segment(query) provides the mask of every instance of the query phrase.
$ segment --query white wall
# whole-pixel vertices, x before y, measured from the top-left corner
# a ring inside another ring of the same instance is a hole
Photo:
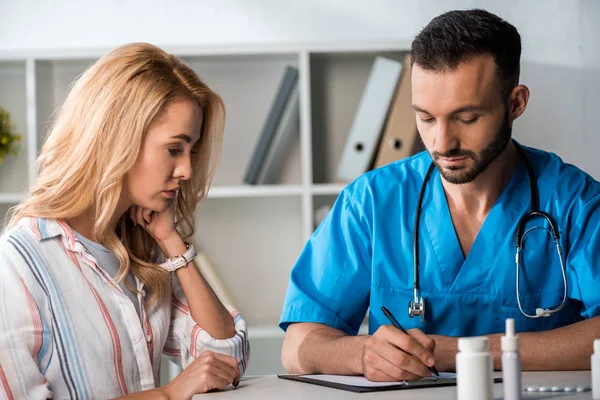
[[[271,42],[296,42],[328,40],[410,39],[434,16],[446,10],[458,8],[481,7],[498,14],[513,23],[521,32],[523,39],[523,69],[521,81],[529,86],[532,92],[530,108],[515,126],[515,137],[527,144],[558,152],[565,160],[577,164],[600,180],[600,163],[596,162],[596,150],[600,144],[600,137],[595,126],[596,114],[600,108],[600,0],[432,0],[428,1],[390,0],[305,0],[292,2],[287,0],[68,0],[0,0],[0,51],[97,47],[109,48],[131,41],[148,41],[162,46]]]

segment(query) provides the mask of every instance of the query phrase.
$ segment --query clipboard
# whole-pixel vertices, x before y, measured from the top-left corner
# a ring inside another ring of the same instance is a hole
[[[395,390],[413,389],[450,386],[456,386],[456,377],[448,377],[453,374],[446,374],[442,373],[440,378],[429,377],[414,381],[386,382],[372,382],[361,376],[322,375],[321,374],[313,375],[285,374],[281,374],[277,375],[278,378],[297,381],[312,384],[359,393]],[[495,377],[494,383],[502,382],[502,377]]]

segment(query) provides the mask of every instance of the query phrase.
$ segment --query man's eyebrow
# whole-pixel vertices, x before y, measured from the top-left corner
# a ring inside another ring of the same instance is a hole
[[[189,135],[184,134],[181,134],[174,136],[171,138],[178,139],[182,139],[187,143],[191,143],[192,139]]]
[[[451,115],[454,115],[466,112],[474,112],[483,111],[483,107],[474,105],[469,105],[458,108],[451,112]]]
[[[421,108],[418,106],[414,104],[412,104],[412,107],[414,111],[419,112],[425,113],[431,115],[431,113],[426,110]]]
[[[449,115],[454,115],[459,114],[465,112],[478,112],[483,111],[483,107],[474,105],[468,105],[466,106],[460,107],[452,111]],[[421,108],[418,106],[413,104],[412,107],[414,111],[425,113],[429,115],[433,115],[431,113],[426,110]]]

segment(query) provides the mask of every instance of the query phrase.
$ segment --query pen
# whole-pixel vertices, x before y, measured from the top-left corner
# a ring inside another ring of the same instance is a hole
[[[400,330],[404,333],[408,335],[406,331],[395,318],[389,310],[384,306],[382,306],[381,309],[385,315],[395,328],[396,328]],[[436,376],[439,377],[439,374],[434,365],[430,367],[428,365],[428,369]]]

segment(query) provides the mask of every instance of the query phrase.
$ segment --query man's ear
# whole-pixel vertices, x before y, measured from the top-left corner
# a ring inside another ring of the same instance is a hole
[[[517,85],[512,91],[509,96],[509,115],[511,120],[517,119],[525,110],[527,106],[529,98],[530,93],[528,88],[524,85]]]

